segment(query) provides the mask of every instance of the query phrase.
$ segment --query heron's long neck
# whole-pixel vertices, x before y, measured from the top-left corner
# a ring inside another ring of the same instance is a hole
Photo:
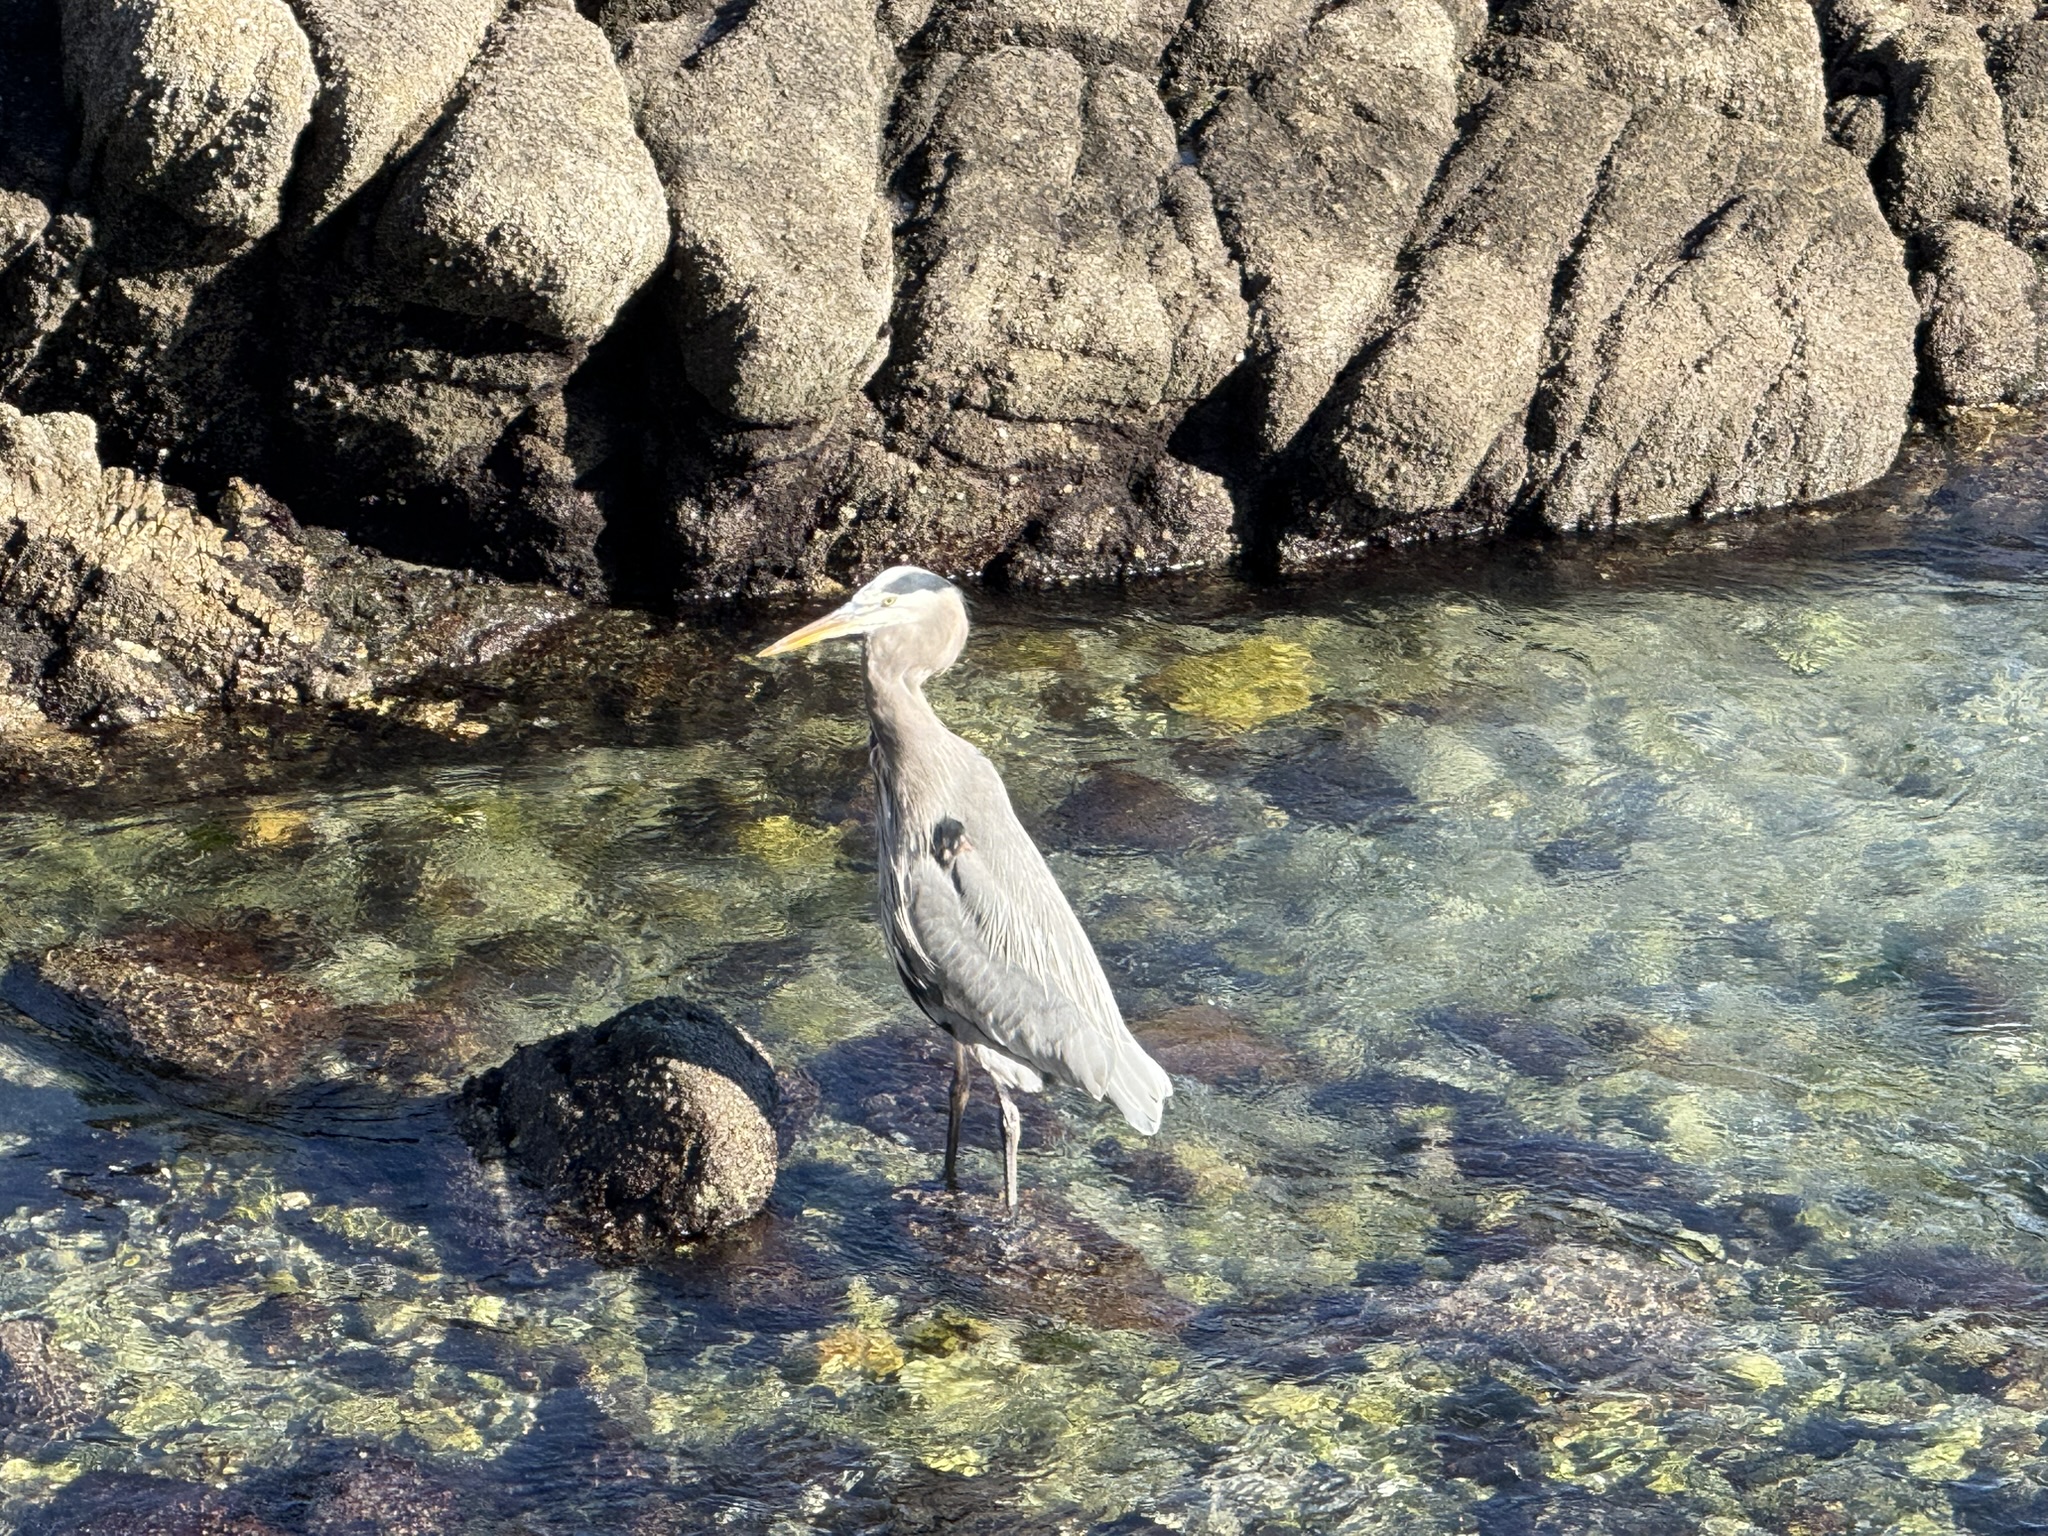
[[[882,664],[871,654],[865,667],[867,704],[876,744],[897,768],[913,770],[920,747],[946,739],[949,734],[922,692],[923,677]]]

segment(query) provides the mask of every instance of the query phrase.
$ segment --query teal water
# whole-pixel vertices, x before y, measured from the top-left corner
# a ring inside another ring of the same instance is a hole
[[[992,1120],[980,1104],[964,1203],[935,1191],[946,1067],[904,998],[874,928],[858,678],[850,652],[764,666],[742,656],[796,614],[691,631],[605,616],[498,671],[358,718],[255,717],[131,736],[86,789],[22,788],[0,816],[0,945],[15,958],[106,934],[252,935],[281,976],[426,1042],[379,1066],[336,1042],[263,1094],[155,1078],[0,1009],[0,1515],[11,1530],[758,1532],[2020,1532],[2048,1528],[2048,923],[2042,712],[2048,701],[2048,522],[2040,440],[2017,434],[1969,450],[1923,446],[1913,469],[1846,509],[1613,540],[1442,552],[1272,589],[1217,580],[1020,602],[984,596],[966,661],[931,690],[942,712],[996,760],[1179,1090],[1151,1143],[1070,1093],[1031,1106],[1019,1223],[992,1214]],[[719,1006],[819,1091],[766,1216],[706,1250],[643,1266],[593,1264],[456,1138],[443,1095],[520,1043],[668,992]]]

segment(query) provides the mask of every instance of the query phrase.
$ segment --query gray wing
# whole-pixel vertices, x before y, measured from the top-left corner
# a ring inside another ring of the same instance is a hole
[[[946,1007],[975,1026],[1002,1050],[1099,1098],[1109,1097],[1138,1130],[1150,1134],[1172,1083],[1129,1034],[1092,946],[1038,851],[1017,821],[994,768],[978,757],[965,793],[948,797],[956,807],[950,827],[911,830],[919,845],[905,870],[904,906],[909,928],[930,963]]]

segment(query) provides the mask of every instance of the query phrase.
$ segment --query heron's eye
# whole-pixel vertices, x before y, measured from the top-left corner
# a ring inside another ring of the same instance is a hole
[[[889,606],[894,605],[898,600],[896,595],[887,595],[882,600],[883,606]]]

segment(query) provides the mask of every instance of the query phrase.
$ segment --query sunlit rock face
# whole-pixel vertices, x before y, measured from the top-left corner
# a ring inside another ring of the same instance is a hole
[[[1870,482],[1892,463],[1911,411],[2023,401],[2048,371],[2033,250],[2048,238],[2048,36],[2028,7],[1988,0],[1965,13],[1930,0],[1577,0],[1063,4],[1045,0],[659,0],[432,0],[4,0],[1,18],[0,177],[0,399],[94,418],[109,457],[209,499],[238,477],[393,554],[637,601],[825,589],[897,559],[1026,586],[1244,561],[1270,568],[1442,531],[1613,525],[1818,500]]]

